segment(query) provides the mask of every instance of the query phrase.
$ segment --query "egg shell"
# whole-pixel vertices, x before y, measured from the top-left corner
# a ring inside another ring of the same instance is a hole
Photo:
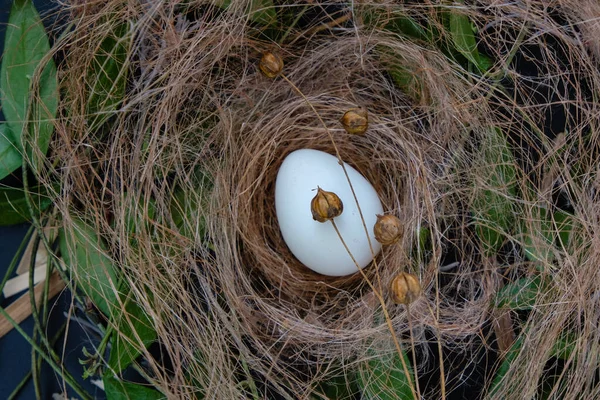
[[[343,202],[344,209],[342,214],[335,218],[336,225],[360,268],[367,266],[381,249],[381,245],[374,239],[373,228],[379,214],[383,214],[382,204],[373,186],[356,170],[348,164],[344,164],[360,205],[373,249],[372,253],[360,215],[348,181],[337,158],[325,152],[309,149],[301,149],[290,153],[282,163],[276,179],[275,198],[276,214],[283,239],[296,258],[307,267],[320,274],[332,276],[343,276],[358,272],[357,267],[345,248],[330,221],[323,223],[313,220],[311,209],[311,200],[316,194],[317,186],[324,190],[336,193]]]

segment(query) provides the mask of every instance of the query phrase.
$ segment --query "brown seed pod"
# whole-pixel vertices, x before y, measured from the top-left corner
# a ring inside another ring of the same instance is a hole
[[[350,134],[359,135],[363,135],[366,131],[368,127],[368,113],[366,108],[361,107],[359,108],[354,108],[347,111],[343,116],[340,121],[346,131]]]
[[[417,299],[421,293],[421,287],[418,279],[415,275],[405,272],[401,272],[392,279],[390,286],[390,293],[393,303],[408,305]]]
[[[262,57],[259,63],[259,68],[263,74],[269,78],[274,78],[282,72],[283,68],[283,60],[278,54],[270,52],[265,52]]]
[[[401,221],[396,216],[392,215],[377,215],[377,220],[375,224],[373,229],[375,237],[377,241],[384,245],[390,245],[397,242],[402,236],[402,228]]]
[[[343,204],[340,198],[335,193],[322,190],[320,187],[317,187],[317,194],[311,201],[311,210],[314,221],[315,220],[322,223],[341,215],[343,211]]]

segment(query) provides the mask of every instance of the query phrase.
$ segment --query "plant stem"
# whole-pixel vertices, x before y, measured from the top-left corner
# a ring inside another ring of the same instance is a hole
[[[21,327],[6,311],[3,307],[0,307],[0,314],[6,318],[8,322],[12,324],[15,330],[17,330],[21,335],[41,356],[53,369],[60,376],[68,383],[83,400],[92,400],[88,393],[80,385],[65,369],[60,367],[53,358],[49,356],[46,352],[33,341]]]
[[[334,149],[339,163],[342,168],[356,204],[367,239],[375,267],[376,277],[380,288],[382,287],[378,264],[375,257],[375,254],[367,226],[357,197],[353,186],[335,141],[331,132],[320,115],[311,103],[297,86],[292,82],[283,74],[281,74],[282,78],[303,98],[315,114],[327,133]],[[379,290],[376,289],[370,280],[362,270],[349,249],[340,233],[333,219],[331,221],[346,250],[352,259],[357,268],[381,304],[385,319],[391,334],[400,359],[412,393],[414,398],[418,399],[414,386],[409,378],[410,374],[403,355],[403,351],[392,324],[385,302]]]
[[[421,394],[420,390],[418,373],[416,353],[415,347],[414,338],[412,327],[412,321],[410,311],[410,305],[406,304],[407,319],[408,321],[410,338],[412,351],[412,358],[414,371],[415,381],[416,390],[419,397],[417,398],[421,399]]]
[[[29,241],[34,230],[32,225],[28,230],[18,249],[9,266],[0,284],[0,292],[2,292],[6,283],[10,277],[13,273],[17,266],[20,258]]]
[[[395,332],[384,300],[380,293],[374,288],[371,281],[366,276],[355,259],[342,236],[333,218],[331,220],[332,224],[343,245],[357,267],[359,271],[381,304],[385,319],[392,336],[393,341],[401,361],[405,376],[406,376],[414,399],[420,399],[417,395],[413,384],[410,378],[411,374],[410,374],[404,358],[404,352]]]
[[[338,162],[342,168],[352,193],[367,239],[374,264],[379,287],[381,288],[381,279],[379,273],[379,268],[375,258],[375,254],[367,226],[357,197],[353,186],[346,168],[332,134],[322,118],[315,108],[298,87],[283,74],[281,74],[282,78],[303,98],[315,114],[327,133],[334,149]]]
[[[306,4],[297,15],[293,22],[292,23],[279,41],[280,44],[284,42],[285,41],[292,30],[297,24],[307,10],[308,6]]]
[[[40,363],[37,362],[36,351],[32,346],[31,353],[31,374],[33,382],[34,389],[35,395],[37,400],[41,400],[42,396],[41,395],[40,370]],[[34,327],[32,334],[32,341],[36,342],[38,333]]]
[[[32,376],[32,371],[30,370],[23,378],[11,393],[6,400],[14,400],[19,393],[24,388],[28,381]],[[65,321],[55,334],[50,341],[50,345],[54,346],[55,344],[64,332],[68,323]]]
[[[7,400],[12,400],[16,399],[16,397],[25,386],[29,380],[32,376],[32,371],[30,370],[23,378],[11,393],[7,398]]]

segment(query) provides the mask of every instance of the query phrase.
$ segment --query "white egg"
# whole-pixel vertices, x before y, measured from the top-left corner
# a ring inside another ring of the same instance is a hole
[[[282,163],[276,179],[275,200],[277,218],[284,241],[297,259],[307,267],[318,273],[331,276],[345,276],[359,271],[342,243],[331,222],[320,223],[312,219],[311,200],[316,194],[317,185],[324,190],[336,193],[343,202],[343,213],[334,220],[344,240],[361,269],[372,261],[373,257],[362,221],[348,181],[337,158],[324,152],[310,149],[302,149],[290,153]],[[381,246],[374,238],[373,227],[377,219],[375,214],[383,214],[383,208],[374,187],[357,171],[349,165],[344,164],[358,199],[375,255],[380,251]]]

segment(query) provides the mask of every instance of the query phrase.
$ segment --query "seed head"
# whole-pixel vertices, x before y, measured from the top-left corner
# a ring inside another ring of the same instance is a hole
[[[322,190],[320,187],[317,187],[317,193],[311,201],[311,210],[314,221],[315,220],[322,223],[339,216],[343,211],[343,204],[340,198],[335,193]]]
[[[375,237],[377,241],[384,245],[390,245],[397,242],[402,236],[402,230],[401,221],[396,216],[392,215],[377,215],[377,220],[375,224],[373,229]]]
[[[283,68],[283,60],[278,54],[270,52],[265,52],[262,57],[259,63],[259,68],[266,77],[270,78],[274,78],[282,72]]]
[[[391,297],[394,303],[408,305],[417,299],[421,293],[421,287],[418,279],[415,275],[405,272],[401,272],[392,279],[390,286],[390,291]]]
[[[366,108],[362,107],[360,108],[354,108],[347,111],[343,116],[340,121],[346,131],[350,134],[359,135],[363,135],[366,131],[368,127],[368,113]]]

